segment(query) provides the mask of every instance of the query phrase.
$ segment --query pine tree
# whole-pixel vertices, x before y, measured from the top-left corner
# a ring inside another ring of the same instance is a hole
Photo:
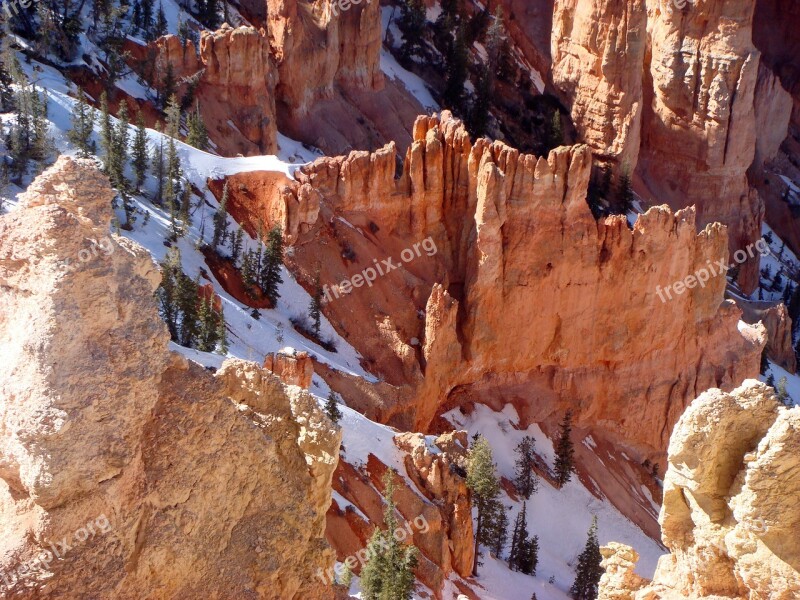
[[[629,167],[624,165],[619,176],[617,191],[617,203],[621,210],[628,213],[633,207],[634,197]]]
[[[397,22],[398,27],[403,35],[403,41],[401,49],[401,56],[408,61],[413,55],[423,57],[423,36],[427,19],[425,3],[421,0],[405,0],[400,7],[401,12]]]
[[[226,181],[223,187],[222,196],[220,200],[218,209],[214,215],[213,220],[214,228],[212,242],[212,246],[216,251],[220,246],[224,244],[228,236],[227,204],[229,197],[229,191],[228,182]]]
[[[158,10],[157,11],[153,28],[153,39],[160,37],[164,35],[168,32],[168,25],[166,17],[164,11],[163,6],[161,2],[159,2]]]
[[[559,437],[556,444],[555,477],[558,487],[563,487],[566,483],[570,481],[573,468],[574,447],[571,438],[571,426],[572,412],[568,410],[561,423]]]
[[[71,120],[72,127],[68,134],[68,139],[78,150],[78,156],[82,158],[90,158],[96,151],[96,146],[91,139],[95,120],[95,113],[93,108],[87,103],[83,90],[78,89],[78,101],[73,106],[73,110]]]
[[[140,109],[137,116],[136,129],[132,151],[132,164],[135,177],[135,186],[140,189],[146,178],[148,162],[147,135],[143,113]]]
[[[159,99],[162,108],[166,109],[170,100],[175,94],[176,87],[177,85],[174,74],[174,70],[171,63],[168,62],[165,71],[164,78],[162,82]]]
[[[453,109],[459,114],[463,114],[464,86],[468,76],[468,68],[469,54],[466,41],[466,27],[462,24],[457,28],[454,41],[447,58],[446,83],[442,100],[445,107]]]
[[[16,55],[9,49],[4,48],[3,37],[3,26],[0,22],[0,112],[6,112],[11,110],[13,106],[13,98],[14,94],[11,86],[13,81],[10,66],[16,59]]]
[[[208,134],[205,125],[201,116],[198,103],[194,111],[189,113],[187,120],[188,133],[186,141],[189,145],[204,151],[208,148]]]
[[[129,115],[128,112],[127,103],[124,99],[119,106],[117,128],[111,128],[111,144],[106,167],[112,186],[121,191],[128,191],[128,184],[123,171],[127,162],[128,134]]]
[[[413,546],[403,546],[393,534],[399,525],[395,515],[393,470],[388,470],[384,478],[386,506],[384,512],[385,530],[376,529],[367,546],[368,559],[361,572],[361,585],[364,600],[411,600],[415,580],[413,571],[417,563],[417,548]]]
[[[153,158],[153,163],[154,175],[156,179],[156,188],[153,200],[155,204],[163,205],[164,199],[166,170],[164,162],[164,147],[163,136],[159,140],[159,147]]]
[[[487,525],[496,507],[496,499],[500,492],[499,480],[496,474],[491,448],[487,440],[479,434],[475,439],[470,449],[466,484],[473,497],[473,505],[477,507],[478,514],[475,535],[475,558],[473,566],[473,573],[477,574],[479,551],[480,544],[486,542]]]
[[[176,139],[179,138],[181,118],[181,108],[176,96],[174,93],[169,96],[165,110],[166,122],[166,126],[165,130],[166,134],[172,138]]]
[[[578,558],[578,563],[575,580],[570,590],[571,597],[575,600],[595,600],[598,596],[599,581],[603,573],[601,565],[602,557],[600,553],[597,532],[597,518],[594,517],[588,534],[588,538],[584,549]]]
[[[548,131],[547,147],[549,151],[560,146],[563,144],[563,129],[560,111],[556,108],[553,113]]]
[[[510,552],[508,561],[510,570],[521,571],[523,566],[528,536],[526,510],[527,512],[527,503],[523,501],[523,505],[516,518],[512,535]]]
[[[536,570],[538,566],[539,540],[538,536],[535,535],[528,539],[525,545],[525,550],[523,563],[522,565],[521,572],[532,576],[536,576]]]
[[[244,233],[242,228],[239,225],[234,235],[229,236],[230,242],[230,256],[232,263],[236,266],[241,255],[243,244],[243,237]]]
[[[492,532],[491,539],[487,542],[496,558],[501,558],[507,541],[508,520],[507,509],[500,501],[495,501],[487,529]]]
[[[309,306],[309,318],[311,321],[311,327],[313,335],[318,339],[320,338],[321,322],[322,287],[320,281],[320,274],[317,270],[312,285],[312,294]]]
[[[525,436],[517,446],[516,451],[518,455],[515,464],[516,468],[515,483],[518,492],[527,500],[531,495],[537,491],[538,485],[538,481],[534,471],[535,457],[534,453],[535,441],[531,436]]]
[[[100,138],[100,145],[104,160],[104,172],[109,173],[110,158],[113,151],[112,147],[113,131],[109,110],[108,97],[104,90],[100,97],[100,109],[101,113],[100,118],[101,131]]]
[[[326,401],[325,410],[328,416],[334,423],[338,423],[343,415],[339,408],[335,393],[331,390]]]
[[[283,281],[281,275],[281,269],[283,262],[283,239],[282,232],[279,226],[275,226],[268,234],[267,247],[263,268],[260,269],[261,277],[260,281],[261,287],[265,295],[270,301],[273,307],[277,305],[277,301],[280,297],[279,286]]]
[[[141,18],[140,25],[145,41],[149,42],[154,40],[156,36],[154,35],[153,24],[154,0],[141,0]]]

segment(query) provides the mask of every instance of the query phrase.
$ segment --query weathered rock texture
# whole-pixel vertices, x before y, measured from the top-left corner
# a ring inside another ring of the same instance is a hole
[[[792,341],[792,320],[784,303],[770,305],[769,303],[755,302],[750,303],[742,301],[739,305],[743,312],[743,320],[749,323],[761,322],[765,327],[767,334],[767,343],[765,349],[768,357],[780,366],[792,373],[797,371],[796,357]]]
[[[754,380],[749,380],[731,393],[710,389],[695,400],[676,425],[669,445],[669,464],[664,483],[664,500],[660,516],[662,539],[671,552],[661,558],[652,582],[643,582],[631,573],[637,557],[628,547],[614,544],[603,549],[604,564],[608,570],[601,583],[600,598],[660,599],[687,598],[773,599],[788,600],[800,596],[800,544],[795,533],[800,523],[800,512],[796,500],[800,491],[800,408],[787,409],[779,405],[771,388]]]
[[[237,597],[326,598],[331,595],[312,574],[332,564],[333,554],[324,539],[325,514],[331,499],[331,478],[337,463],[341,434],[303,390],[285,386],[252,362],[227,361],[215,375],[167,350],[168,334],[158,315],[153,292],[161,277],[146,250],[109,232],[113,191],[92,162],[62,158],[32,184],[17,210],[0,218],[0,430],[0,563],[4,597],[47,598]],[[35,560],[64,539],[70,547],[48,565]]]
[[[309,239],[296,250],[296,262],[317,260],[342,246],[350,250],[348,261],[332,256],[323,261],[322,281],[332,285],[374,264],[373,257],[397,256],[425,239],[433,249],[383,276],[381,289],[362,287],[326,306],[329,319],[359,339],[353,340],[367,359],[381,366],[389,383],[410,387],[411,404],[400,402],[367,414],[425,431],[439,411],[471,401],[514,402],[524,419],[543,420],[569,406],[576,408],[579,423],[637,445],[644,453],[665,451],[671,427],[693,397],[708,387],[731,387],[757,373],[763,334],[755,330],[737,331],[738,310],[723,300],[723,276],[661,302],[659,290],[728,255],[725,227],[710,224],[697,235],[693,209],[672,213],[665,207],[652,208],[630,230],[623,216],[594,220],[584,199],[592,160],[587,146],[561,147],[546,157],[526,156],[500,143],[478,140],[473,147],[461,123],[446,113],[440,118],[418,118],[401,178],[395,179],[392,145],[376,153],[355,152],[346,157],[322,159],[300,171],[297,179],[319,190],[331,208],[365,233],[337,225],[331,240],[311,232],[318,245]],[[363,314],[376,314],[374,324],[364,323]]]
[[[642,66],[644,62],[646,38],[646,14],[643,0],[611,0],[604,2],[580,2],[576,0],[559,0],[554,7],[552,38],[552,74],[554,83],[571,105],[571,113],[582,140],[601,158],[609,158],[634,170],[637,162],[640,142],[642,106]]]
[[[552,39],[553,81],[569,104],[578,130],[600,158],[613,158],[620,167],[627,163],[632,168],[639,156],[639,171],[645,183],[645,199],[669,203],[673,209],[696,206],[698,227],[717,221],[728,226],[731,250],[742,248],[759,238],[763,206],[758,194],[751,190],[744,174],[755,158],[756,124],[754,105],[759,56],[752,40],[753,0],[709,0],[688,4],[681,10],[673,0],[604,0],[596,2],[556,1]],[[757,285],[758,260],[757,256],[740,267],[739,282],[748,293]],[[764,139],[768,148],[773,140]]]
[[[397,434],[394,439],[408,479],[399,476],[395,477],[395,500],[401,524],[412,532],[407,543],[413,543],[420,551],[417,577],[439,597],[444,582],[454,572],[463,577],[471,576],[474,556],[474,543],[470,496],[466,487],[467,439],[465,431],[444,434],[432,440],[418,433]],[[366,545],[375,525],[383,522],[383,478],[388,466],[370,453],[365,469],[341,461],[334,476],[334,489],[358,510],[335,499],[328,513],[328,538],[336,549],[339,561],[344,561],[350,556],[356,556]],[[361,564],[355,566],[355,572],[360,573]]]
[[[184,46],[177,36],[170,35],[157,39],[154,45],[156,51],[154,81],[161,85],[170,64],[176,80],[196,79],[196,97],[212,140],[222,154],[231,155],[273,154],[277,152],[277,128],[275,103],[276,69],[271,60],[269,41],[265,32],[251,27],[232,28],[226,25],[216,32],[202,31],[198,52],[190,41]]]
[[[267,370],[276,374],[285,384],[298,386],[304,389],[309,389],[314,373],[313,362],[307,352],[297,352],[293,354],[278,352],[266,356],[263,367]]]

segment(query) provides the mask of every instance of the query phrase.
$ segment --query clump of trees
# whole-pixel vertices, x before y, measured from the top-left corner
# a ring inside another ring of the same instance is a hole
[[[222,307],[218,311],[214,304],[214,296],[208,297],[200,293],[199,283],[186,275],[182,269],[180,250],[176,247],[171,247],[161,265],[162,271],[162,281],[156,292],[161,316],[168,328],[172,340],[180,345],[208,352],[217,351],[223,354],[227,353],[227,341],[226,326]]]
[[[505,543],[508,521],[506,513],[507,509],[499,500],[500,490],[499,478],[496,472],[496,466],[493,460],[492,449],[487,439],[480,435],[476,435],[473,439],[469,452],[466,484],[472,495],[473,504],[477,509],[477,521],[475,533],[475,559],[472,570],[476,574],[481,563],[480,558],[480,546],[482,545],[494,550],[499,555]]]
[[[515,463],[515,486],[517,490],[526,500],[530,498],[532,494],[536,492],[538,488],[538,479],[534,471],[535,461],[535,441],[533,437],[529,436],[525,436],[516,448],[517,457]]]

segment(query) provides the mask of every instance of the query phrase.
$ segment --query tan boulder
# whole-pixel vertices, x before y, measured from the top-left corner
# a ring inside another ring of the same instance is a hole
[[[800,544],[795,533],[800,523],[800,513],[796,500],[800,492],[800,457],[800,408],[787,409],[779,405],[771,388],[754,380],[749,380],[729,394],[716,389],[705,392],[694,401],[675,427],[669,446],[669,463],[664,483],[664,501],[661,511],[662,540],[671,552],[660,559],[652,582],[643,583],[629,575],[636,558],[625,546],[604,551],[604,565],[609,569],[601,581],[600,598],[618,598],[653,599],[690,598],[694,600],[725,598],[745,600],[755,598],[787,600],[800,595]]]

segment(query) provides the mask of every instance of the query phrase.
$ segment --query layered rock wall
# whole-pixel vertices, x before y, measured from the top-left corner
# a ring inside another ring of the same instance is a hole
[[[161,86],[169,64],[177,82],[196,78],[195,95],[212,139],[221,153],[229,155],[273,154],[277,152],[277,127],[275,101],[276,69],[271,59],[269,40],[264,30],[247,27],[232,28],[226,25],[216,32],[202,31],[198,52],[190,40],[185,47],[177,36],[169,35],[155,40],[155,79]]]
[[[764,333],[756,329],[737,330],[739,311],[723,299],[725,277],[715,276],[678,294],[663,290],[720,260],[728,260],[725,227],[710,224],[697,233],[694,210],[672,211],[659,206],[640,216],[632,230],[622,216],[594,220],[585,201],[592,156],[587,146],[561,147],[546,157],[527,156],[500,143],[478,140],[473,147],[463,126],[446,113],[440,118],[418,118],[401,177],[395,180],[392,145],[372,154],[355,152],[346,157],[322,159],[298,172],[296,178],[318,190],[331,207],[354,223],[369,221],[384,235],[410,241],[430,238],[436,244],[438,270],[427,305],[427,318],[415,335],[404,320],[404,334],[423,340],[421,357],[411,348],[401,354],[407,381],[415,390],[413,427],[423,431],[442,408],[469,401],[504,400],[516,403],[524,418],[542,419],[569,406],[578,409],[579,422],[623,438],[643,449],[665,450],[671,428],[691,399],[707,387],[732,387],[757,372]],[[380,307],[380,297],[366,288],[354,292]],[[382,351],[397,352],[403,344],[394,343]],[[333,316],[334,322],[348,319],[344,311]],[[330,306],[336,312],[347,303]]]
[[[0,217],[0,424],[0,572],[3,597],[46,598],[238,597],[329,598],[332,592],[313,577],[317,569],[331,567],[334,555],[324,539],[325,513],[331,501],[331,479],[337,464],[341,433],[302,389],[283,386],[274,376],[251,362],[227,361],[215,375],[167,349],[169,335],[159,316],[153,292],[161,277],[149,254],[134,242],[109,234],[113,191],[92,161],[62,158],[32,184],[18,209]]]

